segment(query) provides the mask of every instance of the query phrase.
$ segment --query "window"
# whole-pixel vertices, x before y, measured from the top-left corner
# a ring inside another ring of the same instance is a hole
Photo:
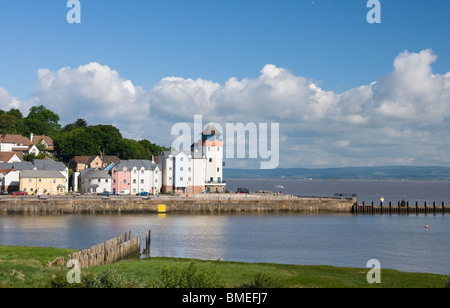
[[[133,184],[136,184],[136,179],[133,179]]]
[[[136,193],[136,188],[135,189],[134,187],[133,192]]]
[[[127,182],[125,178],[123,181],[123,184],[126,184]]]
[[[28,191],[26,190],[28,189],[24,188],[24,192]]]
[[[209,162],[211,163],[212,162],[212,158],[209,158]]]
[[[217,168],[217,172],[220,172],[220,168]]]
[[[38,182],[42,182],[42,179],[38,179]]]
[[[144,174],[144,169],[143,170],[142,168],[141,173]]]
[[[183,167],[180,167],[180,171],[183,171]]]
[[[34,189],[32,188],[30,190],[32,193]]]
[[[189,173],[191,171],[191,167],[189,167],[188,169]]]
[[[180,181],[183,181],[183,177],[180,177]]]
[[[191,182],[191,177],[188,177],[188,181]]]
[[[141,184],[144,184],[144,179],[141,179]]]
[[[105,183],[108,183],[110,181],[107,179],[105,179]]]
[[[169,177],[169,181],[172,181],[172,177]]]
[[[180,161],[183,161],[183,157],[180,157]]]
[[[53,184],[56,184],[56,179],[53,179]]]
[[[31,177],[28,181],[30,184],[32,181]]]
[[[220,151],[220,147],[217,147],[217,151]]]
[[[114,178],[113,183],[114,184],[116,184],[116,180]]]
[[[101,179],[98,179],[98,183],[102,182],[101,181]]]

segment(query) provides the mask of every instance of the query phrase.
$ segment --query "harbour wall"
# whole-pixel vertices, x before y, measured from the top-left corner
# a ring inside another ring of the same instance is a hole
[[[0,200],[0,214],[83,214],[144,213],[214,213],[218,214],[247,213],[351,213],[355,200],[349,199],[325,198],[300,198],[296,197],[284,198],[222,198],[218,199],[212,198],[184,198],[180,197],[167,199],[149,198],[94,198],[88,199],[84,198],[50,199],[29,198]]]

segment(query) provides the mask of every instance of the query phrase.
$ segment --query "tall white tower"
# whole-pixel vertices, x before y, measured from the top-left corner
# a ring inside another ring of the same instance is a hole
[[[205,186],[206,190],[213,192],[221,192],[225,191],[226,182],[223,179],[223,154],[224,142],[223,137],[221,132],[217,130],[215,126],[211,123],[207,125],[207,126],[202,133],[202,139],[200,140],[202,151],[205,156],[206,160],[205,173]]]

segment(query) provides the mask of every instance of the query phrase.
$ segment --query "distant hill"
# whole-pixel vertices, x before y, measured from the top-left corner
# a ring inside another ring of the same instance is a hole
[[[224,168],[224,178],[227,179],[305,179],[319,179],[374,180],[450,180],[450,167],[441,167],[437,166],[433,167],[393,166],[387,166],[385,167],[354,167],[334,168],[314,169],[300,168],[274,169],[270,170],[250,169],[230,169]]]

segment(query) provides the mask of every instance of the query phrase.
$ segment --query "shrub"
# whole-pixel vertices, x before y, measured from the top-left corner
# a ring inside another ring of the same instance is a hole
[[[199,271],[195,263],[192,260],[189,265],[185,267],[180,270],[175,267],[164,267],[160,275],[159,280],[155,283],[155,287],[160,288],[218,288],[223,287],[219,282],[219,275],[214,269],[210,269]]]
[[[103,271],[96,275],[92,274],[93,273],[82,274],[81,279],[81,283],[76,283],[70,284],[67,280],[67,272],[63,269],[61,270],[50,278],[50,287],[55,288],[135,288],[144,287],[144,284],[138,281],[129,278],[124,274],[119,273],[113,268],[109,267],[109,268]]]
[[[248,284],[249,285],[245,284],[241,287],[248,288],[281,288],[284,286],[283,285],[279,280],[272,276],[271,275],[258,272],[253,276],[253,280]]]

